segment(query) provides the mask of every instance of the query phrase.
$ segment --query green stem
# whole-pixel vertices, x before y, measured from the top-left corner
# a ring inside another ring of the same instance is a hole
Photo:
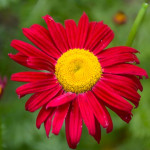
[[[140,9],[136,18],[130,32],[128,38],[126,45],[128,46],[132,46],[132,44],[135,38],[137,32],[140,26],[140,24],[141,24],[147,9],[149,4],[146,2],[145,1],[142,5],[141,9]]]

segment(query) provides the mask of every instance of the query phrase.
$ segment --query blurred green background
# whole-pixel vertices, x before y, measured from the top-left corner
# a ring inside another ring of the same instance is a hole
[[[18,39],[30,42],[23,36],[21,28],[25,27],[29,27],[33,24],[40,24],[46,27],[44,20],[41,17],[47,14],[51,15],[55,20],[55,21],[63,23],[64,19],[74,19],[77,23],[84,10],[87,13],[91,21],[97,21],[104,20],[104,23],[109,25],[114,30],[115,38],[109,47],[114,46],[125,45],[129,32],[137,13],[140,8],[143,1],[141,0],[67,0],[0,0],[0,75],[7,76],[8,82],[1,100],[0,101],[0,128],[3,150],[69,150],[65,137],[65,129],[63,127],[59,135],[57,136],[51,134],[49,139],[47,139],[43,125],[40,130],[36,129],[35,122],[38,111],[34,113],[25,112],[24,105],[29,96],[27,96],[19,100],[14,90],[23,83],[19,83],[10,81],[10,75],[16,72],[27,71],[28,69],[14,62],[8,57],[8,53],[13,53],[17,52],[9,46],[12,39]],[[138,109],[133,110],[133,118],[129,124],[124,123],[117,115],[110,111],[114,125],[114,131],[106,135],[105,129],[102,129],[102,138],[99,146],[94,139],[89,135],[85,126],[84,125],[81,139],[77,149],[80,150],[134,150],[132,149],[141,150],[150,150],[150,81],[144,79],[142,82],[144,89],[142,93],[140,93],[142,97]],[[150,74],[149,66],[150,68],[150,7],[147,12],[137,36],[134,42],[133,47],[137,49],[141,52],[138,56],[141,62],[140,66],[147,70],[148,74]],[[117,25],[112,21],[113,15],[118,11],[123,11],[127,16],[127,23],[123,25]]]

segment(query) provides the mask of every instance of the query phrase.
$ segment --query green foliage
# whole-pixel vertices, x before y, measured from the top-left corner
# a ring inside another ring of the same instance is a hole
[[[8,76],[8,83],[3,96],[0,102],[0,111],[3,146],[3,150],[43,150],[41,149],[49,150],[69,150],[65,137],[65,129],[63,128],[58,136],[51,135],[49,139],[47,139],[43,125],[40,130],[37,130],[35,124],[36,117],[38,112],[33,113],[26,112],[24,109],[24,105],[28,98],[27,96],[20,100],[18,100],[15,90],[21,84],[16,82],[12,82],[9,80],[11,73],[30,70],[17,64],[8,58],[8,53],[15,53],[16,51],[9,46],[12,39],[19,39],[24,41],[28,41],[22,34],[21,28],[30,26],[33,24],[40,24],[46,27],[46,25],[41,17],[47,14],[51,15],[57,22],[61,22],[63,24],[64,19],[73,19],[77,22],[84,11],[87,13],[91,21],[95,20],[97,21],[102,20],[114,30],[115,38],[109,47],[114,46],[125,45],[128,35],[136,15],[143,1],[127,0],[103,0],[99,1],[95,0],[26,0],[0,0],[0,74]],[[128,124],[124,123],[117,115],[110,111],[114,125],[114,129],[112,133],[106,134],[104,129],[102,129],[102,139],[100,144],[98,145],[95,141],[89,134],[85,126],[83,126],[83,131],[81,139],[77,149],[80,150],[92,150],[90,149],[99,150],[99,149],[106,150],[130,150],[134,149],[141,150],[148,150],[150,146],[150,120],[149,116],[150,112],[150,99],[149,90],[150,80],[142,80],[144,90],[141,94],[141,101],[139,107],[133,111],[133,120]],[[150,23],[149,19],[150,13],[150,9],[149,9],[136,38],[133,46],[141,52],[138,56],[141,62],[140,66],[147,70],[148,74],[150,74],[149,66],[150,54],[149,36],[150,34]],[[128,19],[126,24],[119,26],[115,25],[112,20],[113,14],[120,10],[124,11],[127,15]]]

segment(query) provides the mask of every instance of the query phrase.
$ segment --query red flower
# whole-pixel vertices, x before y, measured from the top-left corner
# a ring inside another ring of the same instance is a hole
[[[137,93],[138,89],[142,91],[142,86],[139,79],[143,76],[148,77],[145,70],[134,65],[131,63],[139,63],[139,61],[135,54],[137,50],[129,47],[123,46],[116,47],[105,49],[112,40],[114,36],[113,31],[106,25],[101,22],[89,22],[87,15],[84,13],[79,21],[78,26],[76,24],[73,20],[65,20],[65,29],[60,23],[56,23],[50,16],[46,15],[44,18],[48,26],[48,30],[39,25],[35,24],[29,28],[24,28],[23,33],[36,47],[22,41],[17,40],[13,40],[11,44],[12,47],[18,50],[18,54],[9,54],[10,57],[18,63],[27,67],[38,70],[47,71],[45,72],[21,72],[12,75],[11,79],[15,81],[28,82],[28,83],[19,87],[16,91],[19,97],[23,97],[27,94],[34,93],[26,103],[25,107],[28,111],[33,112],[41,108],[36,121],[37,128],[39,128],[43,122],[48,137],[52,126],[52,133],[58,135],[65,119],[66,135],[68,143],[71,148],[75,148],[79,142],[82,130],[82,122],[84,122],[88,129],[90,135],[92,135],[97,141],[99,144],[101,136],[101,126],[106,129],[107,133],[112,131],[113,127],[112,121],[106,107],[107,107],[114,111],[120,118],[128,123],[131,119],[133,107],[127,100],[131,102],[137,107],[141,96]]]
[[[0,78],[0,98],[1,98],[6,84],[7,82],[7,78],[5,77],[2,79],[1,75]]]

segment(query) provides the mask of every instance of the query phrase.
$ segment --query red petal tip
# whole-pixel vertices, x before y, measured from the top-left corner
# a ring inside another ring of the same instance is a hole
[[[25,107],[25,110],[28,111],[29,111],[28,107]]]
[[[12,48],[15,43],[16,42],[19,40],[15,39],[11,41],[10,45]]]
[[[56,133],[52,131],[52,132],[54,135],[58,135],[60,133]]]
[[[18,97],[20,100],[22,96],[20,95],[18,95]]]
[[[22,30],[23,32],[29,28],[22,28]]]
[[[13,54],[12,53],[8,53],[8,55],[11,59],[11,57]]]
[[[84,11],[82,15],[83,17],[83,15],[87,16],[86,12]]]
[[[42,126],[36,123],[37,130],[38,129],[40,129],[40,126]]]
[[[52,16],[46,15],[42,17],[43,19],[48,21],[52,21],[54,19],[51,17]]]
[[[49,139],[49,135],[50,134],[46,133],[47,138]]]
[[[146,79],[150,78],[149,77],[148,74],[145,75]]]

